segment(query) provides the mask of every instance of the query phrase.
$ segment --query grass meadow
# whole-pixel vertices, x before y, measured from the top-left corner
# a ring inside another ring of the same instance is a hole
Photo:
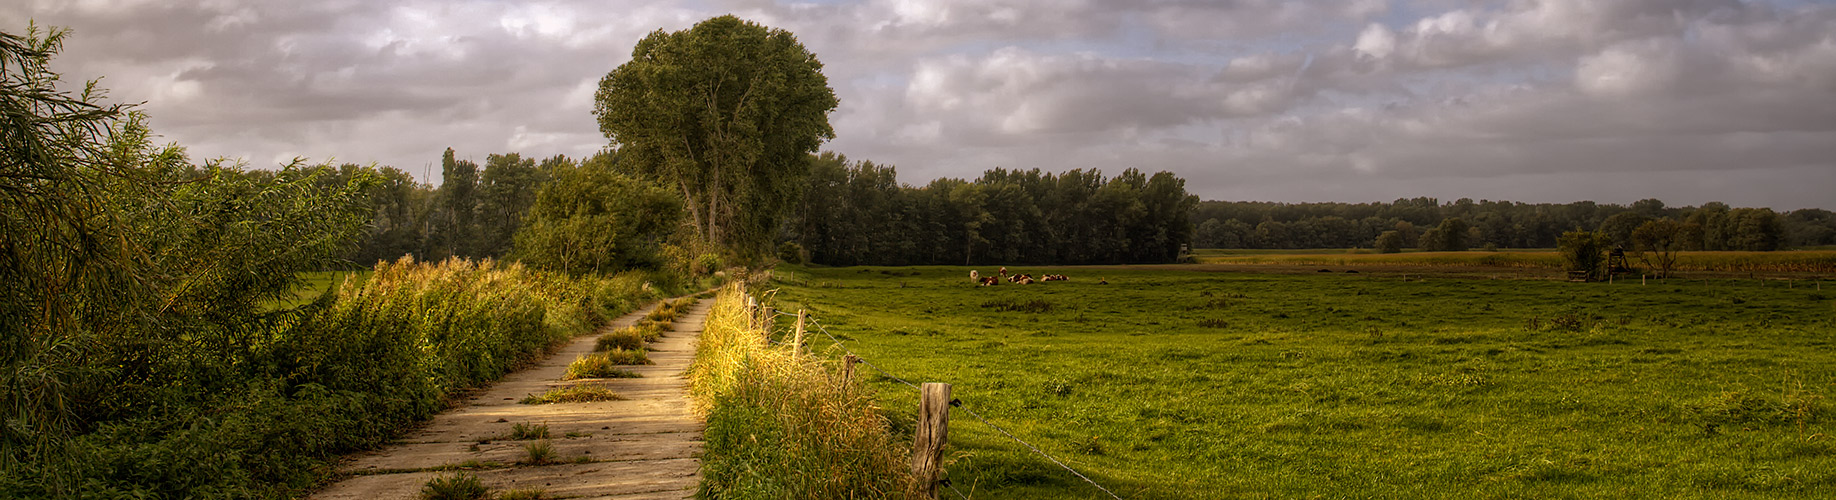
[[[1208,264],[1342,266],[1425,266],[1443,268],[1498,268],[1560,271],[1564,266],[1563,258],[1553,249],[1508,249],[1497,251],[1429,252],[1408,251],[1403,253],[1383,254],[1370,249],[1260,250],[1201,249],[1192,254],[1197,262]],[[1755,273],[1771,275],[1806,273],[1836,274],[1836,251],[1825,249],[1759,252],[1737,251],[1679,251],[1675,270],[1684,273],[1728,274],[1733,273]],[[1628,252],[1634,266],[1642,266],[1635,252]]]
[[[1067,274],[1071,282],[971,287],[966,267],[874,268],[779,268],[771,285],[780,310],[804,308],[865,359],[914,382],[950,382],[963,403],[1129,499],[1268,498],[1538,498],[1565,497],[1709,498],[1828,498],[1836,495],[1836,441],[1831,438],[1836,386],[1836,282],[1782,284],[1756,280],[1693,280],[1651,285],[1326,273],[1269,274],[1195,271],[1207,267],[1011,268],[1017,272]],[[972,498],[1108,498],[1100,492],[957,410],[951,418],[947,477]],[[896,432],[909,436],[916,409],[917,391],[875,375],[871,383]],[[812,350],[839,358],[826,337],[812,333]]]

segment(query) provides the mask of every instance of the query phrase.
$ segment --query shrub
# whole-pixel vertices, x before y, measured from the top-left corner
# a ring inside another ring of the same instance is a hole
[[[1564,261],[1564,270],[1585,281],[1598,281],[1606,276],[1607,249],[1611,244],[1609,239],[1604,233],[1585,231],[1570,231],[1562,234],[1558,239],[1558,250]]]

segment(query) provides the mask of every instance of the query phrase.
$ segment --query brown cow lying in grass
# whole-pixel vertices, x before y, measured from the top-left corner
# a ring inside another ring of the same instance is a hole
[[[994,276],[989,276],[985,277],[979,277],[979,286],[994,286],[998,285],[1000,280]]]

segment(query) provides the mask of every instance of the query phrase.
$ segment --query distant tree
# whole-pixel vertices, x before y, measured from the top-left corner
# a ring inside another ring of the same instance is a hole
[[[1677,255],[1692,240],[1699,239],[1700,226],[1668,219],[1655,219],[1646,222],[1637,228],[1632,235],[1635,250],[1644,264],[1654,270],[1660,278],[1666,278],[1670,276],[1677,260]]]
[[[1606,218],[1597,229],[1607,235],[1614,245],[1623,248],[1630,248],[1634,247],[1633,233],[1637,228],[1651,220],[1651,217],[1641,213],[1628,211],[1619,213]]]
[[[1404,246],[1402,234],[1394,230],[1384,232],[1374,241],[1374,246],[1382,253],[1399,253]]]
[[[609,72],[600,82],[595,109],[601,131],[648,177],[660,181],[684,198],[693,225],[706,241],[753,256],[766,252],[782,215],[795,205],[809,168],[810,157],[824,140],[835,137],[827,116],[839,104],[816,57],[788,31],[770,28],[729,15],[709,19],[681,32],[656,31],[636,44],[630,61]]]
[[[1558,239],[1557,244],[1558,253],[1563,257],[1565,270],[1579,275],[1586,281],[1598,281],[1606,276],[1606,258],[1611,241],[1604,233],[1578,230],[1563,233]]]
[[[1394,229],[1400,236],[1404,247],[1414,247],[1419,246],[1419,241],[1421,233],[1414,224],[1407,221],[1398,221],[1393,225]]]
[[[534,203],[538,191],[548,180],[548,174],[539,168],[533,158],[524,158],[518,153],[488,155],[483,173],[480,177],[477,195],[478,202],[475,252],[479,256],[502,256],[509,252],[513,237],[520,226],[525,213]],[[551,164],[550,168],[565,164]]]
[[[443,254],[426,256],[435,259],[451,256],[475,257],[476,212],[478,207],[477,190],[480,176],[478,166],[469,160],[457,160],[452,148],[446,148],[442,158],[442,183],[438,190],[439,204],[438,231]]]
[[[1442,251],[1446,245],[1444,236],[1439,228],[1430,228],[1421,235],[1418,239],[1418,249],[1422,251]]]
[[[1785,245],[1791,247],[1804,247],[1830,245],[1836,245],[1836,213],[1821,209],[1799,209],[1791,212],[1784,217],[1781,224],[1785,238]]]
[[[1435,230],[1439,233],[1440,241],[1437,250],[1444,251],[1466,251],[1470,246],[1468,236],[1469,227],[1465,221],[1458,217],[1452,217],[1442,220]]]

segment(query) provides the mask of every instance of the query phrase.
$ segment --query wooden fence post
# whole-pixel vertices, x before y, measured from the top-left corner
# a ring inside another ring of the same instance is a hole
[[[937,500],[937,486],[944,446],[947,442],[948,422],[951,394],[951,384],[939,383],[923,383],[922,393],[913,449],[912,466],[913,484],[907,498],[919,500]]]
[[[807,317],[807,311],[801,309],[798,311],[792,343],[793,355],[793,362],[800,360]]]
[[[746,306],[745,310],[748,320],[748,328],[753,329],[757,329],[757,306],[758,304],[757,299],[749,295],[746,298]]]
[[[842,373],[842,381],[843,385],[847,385],[851,384],[854,377],[855,368],[855,364],[859,362],[858,356],[852,354],[848,354],[843,357]]]
[[[759,322],[762,333],[766,338],[768,344],[769,344],[772,327],[775,319],[775,310],[771,307],[762,305],[760,311]]]

